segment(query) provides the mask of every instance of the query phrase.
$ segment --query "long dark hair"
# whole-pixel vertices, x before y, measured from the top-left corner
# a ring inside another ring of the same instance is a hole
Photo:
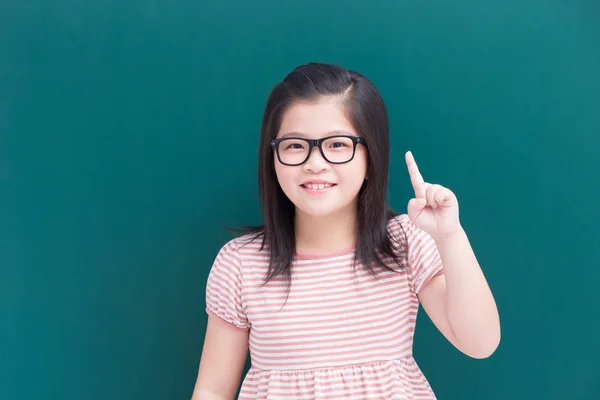
[[[261,250],[267,248],[270,254],[270,263],[264,284],[281,274],[290,283],[292,259],[295,253],[295,234],[294,225],[295,207],[282,190],[275,175],[274,156],[270,141],[276,137],[285,111],[296,102],[314,101],[326,96],[335,96],[339,98],[347,118],[359,134],[365,139],[368,154],[367,179],[359,191],[357,211],[358,234],[354,262],[355,267],[359,260],[374,277],[378,268],[399,272],[388,265],[391,260],[403,270],[404,252],[399,253],[400,246],[393,245],[394,238],[387,229],[389,220],[398,215],[388,205],[386,199],[388,179],[389,149],[389,131],[387,110],[380,94],[371,81],[361,74],[336,65],[319,63],[310,63],[297,67],[273,88],[266,105],[262,122],[259,155],[258,185],[264,225],[254,227],[247,227],[245,233],[251,234],[252,240],[262,237]]]

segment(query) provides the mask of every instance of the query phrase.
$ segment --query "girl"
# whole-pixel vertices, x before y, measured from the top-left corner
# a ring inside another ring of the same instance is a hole
[[[459,350],[474,358],[486,358],[494,352],[500,340],[499,318],[495,302],[459,220],[457,197],[448,188],[424,181],[410,151],[406,153],[406,162],[415,195],[408,203],[407,214],[396,214],[386,204],[389,146],[387,110],[380,95],[371,82],[361,74],[332,65],[314,63],[298,67],[273,89],[267,103],[261,131],[259,163],[259,187],[264,225],[226,243],[218,253],[209,275],[206,290],[207,330],[193,400],[232,399],[237,392],[249,349],[252,363],[240,390],[239,399],[436,399],[412,354],[413,337],[419,303],[443,335]]]

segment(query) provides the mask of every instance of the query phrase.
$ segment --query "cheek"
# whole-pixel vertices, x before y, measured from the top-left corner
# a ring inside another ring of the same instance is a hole
[[[347,181],[357,184],[361,186],[366,176],[367,166],[367,161],[365,156],[361,155],[360,157],[356,157],[355,162],[353,162],[346,167],[348,167],[346,171],[344,171],[344,175]]]
[[[342,184],[341,188],[343,188],[342,191],[344,197],[353,197],[357,195],[364,182],[366,169],[364,166],[352,166],[352,168],[348,168],[343,170],[344,171],[339,171],[338,175]]]
[[[286,193],[290,190],[292,185],[294,181],[293,177],[294,177],[293,169],[285,167],[278,163],[276,163],[275,167],[275,171],[279,184],[284,192]]]

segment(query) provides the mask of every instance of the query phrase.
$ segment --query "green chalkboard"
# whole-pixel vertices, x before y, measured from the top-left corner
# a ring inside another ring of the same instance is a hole
[[[257,187],[258,137],[264,104],[271,88],[296,65],[313,61],[337,63],[365,74],[379,87],[390,113],[392,154],[389,195],[392,207],[403,213],[412,192],[402,155],[412,149],[426,178],[451,188],[459,197],[462,221],[497,300],[502,322],[502,342],[494,356],[484,360],[469,359],[454,349],[422,314],[419,318],[414,354],[440,399],[600,399],[600,292],[597,288],[600,277],[600,184],[600,2],[588,0],[327,1],[323,2],[142,0],[71,1],[3,0],[0,5],[0,394],[2,400],[57,399],[190,399],[206,328],[204,292],[209,269],[218,249],[232,236],[224,227],[260,223]]]

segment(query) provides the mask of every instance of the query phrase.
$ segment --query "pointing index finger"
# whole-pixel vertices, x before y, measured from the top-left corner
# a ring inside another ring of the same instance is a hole
[[[406,154],[406,162],[409,174],[413,188],[415,192],[415,197],[418,198],[425,197],[423,186],[424,181],[421,175],[413,155],[409,150]]]

